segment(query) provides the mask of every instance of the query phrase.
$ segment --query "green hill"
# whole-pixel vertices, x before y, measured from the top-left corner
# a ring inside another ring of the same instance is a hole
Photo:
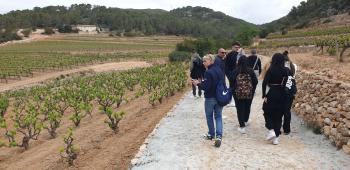
[[[32,10],[22,10],[12,11],[6,14],[0,16],[0,28],[10,29],[19,28],[30,28],[34,27],[38,28],[51,27],[57,28],[63,25],[70,25],[81,24],[98,25],[102,27],[106,27],[115,32],[130,32],[148,35],[158,34],[173,35],[185,35],[197,37],[232,38],[241,31],[248,28],[254,30],[259,29],[256,25],[231,17],[220,12],[217,12],[207,8],[199,7],[187,7],[175,9],[169,12],[164,10],[156,9],[131,9],[109,8],[102,6],[92,6],[88,4],[76,4],[69,7],[59,6],[50,6],[42,8],[36,7]]]
[[[335,15],[345,13],[350,13],[350,0],[308,0],[305,2],[301,2],[299,6],[292,8],[288,15],[272,22],[262,25],[262,26],[268,33],[272,32],[281,31],[304,28],[308,27],[312,21],[317,20],[321,18],[326,18]]]

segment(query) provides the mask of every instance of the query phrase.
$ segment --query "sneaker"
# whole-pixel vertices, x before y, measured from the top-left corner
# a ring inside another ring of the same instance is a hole
[[[246,123],[245,121],[245,126],[249,126],[250,123],[247,121]]]
[[[220,138],[216,138],[214,144],[215,147],[220,147],[221,145],[221,143],[222,139]]]
[[[279,143],[279,137],[275,137],[277,138],[274,138],[272,142],[274,146],[275,145],[278,145]]]
[[[206,140],[212,140],[214,138],[209,134],[205,134],[204,137]]]
[[[246,134],[245,128],[243,126],[242,128],[240,127],[239,126],[238,131],[242,134]]]
[[[276,136],[274,130],[269,130],[268,134],[267,135],[266,140],[271,140],[275,138]]]
[[[289,132],[284,132],[284,135],[289,135],[291,133]]]

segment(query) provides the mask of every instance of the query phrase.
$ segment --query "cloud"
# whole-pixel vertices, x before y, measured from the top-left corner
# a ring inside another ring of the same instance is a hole
[[[29,2],[25,0],[0,0],[1,7],[0,8],[0,13],[5,13],[14,10],[31,9],[36,6],[41,7],[52,5],[60,5],[69,6],[72,4],[88,3],[94,5],[101,5],[109,7],[129,8],[140,9],[146,9],[144,8],[171,10],[179,7],[190,6],[201,6],[210,8],[216,11],[220,11],[224,13],[233,17],[242,19],[255,24],[260,24],[270,22],[286,15],[290,10],[293,6],[297,6],[300,2],[305,0],[102,0],[98,1],[94,0],[59,0],[61,1],[53,0],[36,0]]]

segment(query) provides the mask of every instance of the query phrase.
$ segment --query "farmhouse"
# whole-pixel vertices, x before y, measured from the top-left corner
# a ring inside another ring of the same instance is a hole
[[[99,33],[97,31],[97,26],[95,25],[76,25],[75,28],[79,30],[79,34],[95,34]]]

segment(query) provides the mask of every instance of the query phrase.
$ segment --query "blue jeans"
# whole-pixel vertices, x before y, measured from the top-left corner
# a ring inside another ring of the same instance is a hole
[[[209,131],[208,134],[212,136],[213,137],[215,137],[215,133],[217,138],[221,138],[222,136],[223,131],[222,114],[223,107],[218,105],[216,99],[214,98],[205,98],[205,111],[207,123]],[[215,130],[213,117],[215,118],[216,130]]]

